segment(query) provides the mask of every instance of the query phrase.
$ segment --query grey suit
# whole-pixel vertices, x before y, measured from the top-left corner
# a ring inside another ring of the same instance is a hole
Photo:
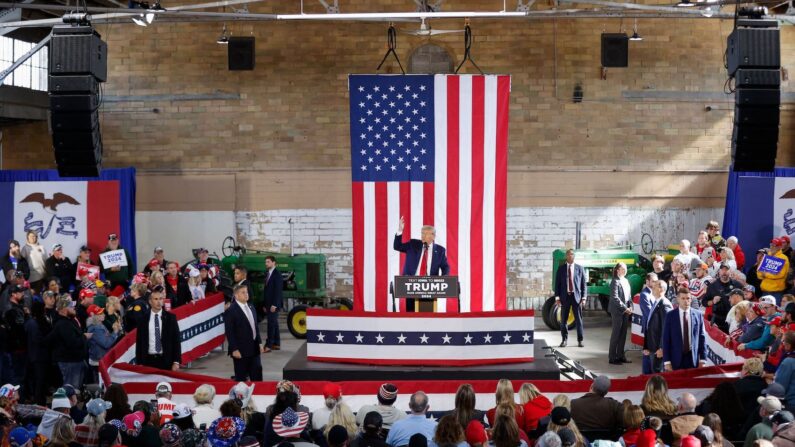
[[[612,322],[612,330],[609,345],[609,360],[613,362],[617,362],[625,358],[625,346],[627,333],[630,323],[630,316],[624,313],[627,308],[632,308],[632,296],[625,296],[625,292],[618,278],[614,278],[610,284],[611,293],[608,306],[608,312],[610,313]]]

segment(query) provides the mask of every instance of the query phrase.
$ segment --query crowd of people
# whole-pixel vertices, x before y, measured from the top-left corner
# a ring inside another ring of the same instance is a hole
[[[511,380],[499,380],[493,401],[481,406],[470,383],[458,386],[452,411],[431,413],[430,397],[420,390],[409,395],[407,409],[395,407],[400,392],[395,384],[382,383],[371,402],[352,412],[339,385],[330,382],[323,387],[324,402],[320,408],[310,409],[301,404],[301,390],[296,384],[284,380],[277,383],[273,403],[261,409],[253,398],[254,386],[241,382],[231,388],[227,397],[217,400],[215,387],[204,383],[196,388],[191,404],[175,402],[170,383],[158,383],[150,399],[130,402],[122,384],[110,384],[103,393],[92,396],[66,384],[54,392],[47,407],[19,402],[18,386],[8,384],[0,388],[0,432],[3,444],[12,447],[56,446],[61,447],[380,447],[635,447],[728,447],[732,445],[748,447],[792,447],[795,443],[795,419],[792,402],[787,399],[787,388],[777,381],[768,384],[761,359],[749,358],[742,366],[741,379],[722,382],[700,401],[691,393],[670,391],[663,375],[650,375],[639,402],[611,398],[611,379],[598,375],[587,393],[572,399],[567,395],[546,396],[531,382],[522,383],[517,392]]]

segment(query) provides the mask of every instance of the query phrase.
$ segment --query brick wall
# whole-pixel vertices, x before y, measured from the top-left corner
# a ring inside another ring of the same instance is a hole
[[[670,244],[686,237],[692,239],[709,219],[722,220],[723,209],[717,208],[703,208],[693,209],[671,208],[661,210],[618,207],[588,208],[529,207],[508,209],[507,222],[508,293],[512,307],[527,307],[541,298],[549,296],[551,291],[551,262],[553,249],[574,247],[576,220],[583,223],[582,248],[598,248],[635,243],[638,252],[642,234],[647,233],[653,238],[655,249],[663,250]],[[327,257],[327,288],[332,296],[352,296],[352,237],[350,223],[352,218],[350,209],[289,209],[259,212],[236,212],[237,231],[240,242],[247,247],[290,253],[290,228],[289,219],[293,219],[293,240],[295,253],[324,253]]]
[[[226,68],[226,48],[215,43],[221,24],[156,23],[146,29],[128,24],[98,26],[109,46],[109,74],[101,116],[106,165],[149,169],[250,170],[345,167],[349,165],[349,147],[346,76],[350,73],[372,72],[384,53],[386,25],[378,23],[233,23],[232,34],[256,36],[256,71],[230,73]],[[631,22],[614,19],[473,21],[474,36],[473,57],[486,72],[512,74],[510,166],[528,166],[553,170],[563,167],[671,170],[727,168],[733,97],[722,94],[726,74],[721,61],[730,21],[648,19],[638,24],[645,41],[630,44],[630,68],[608,70],[606,80],[601,80],[599,62],[600,32],[631,28]],[[52,157],[45,124],[37,123],[9,130],[3,139],[6,167],[51,167]],[[795,165],[795,116],[791,100],[782,109],[779,165]],[[786,26],[781,29],[782,65],[795,68],[795,28]],[[344,10],[410,10],[411,1],[383,1],[344,5]],[[428,42],[427,38],[399,34],[397,50],[406,67],[412,50]],[[431,40],[450,51],[455,61],[462,57],[461,35],[437,35]],[[448,5],[444,9],[494,9],[494,1],[475,0]],[[584,103],[574,104],[570,98],[575,84],[583,87]],[[433,21],[434,28],[461,28],[461,21]],[[257,11],[290,10],[295,5],[259,5]],[[782,87],[784,94],[793,94],[792,80]],[[402,29],[415,29],[415,24],[398,25]]]

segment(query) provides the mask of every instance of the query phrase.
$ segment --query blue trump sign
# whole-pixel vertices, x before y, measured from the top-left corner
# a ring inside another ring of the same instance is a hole
[[[785,264],[785,260],[774,256],[765,255],[759,265],[758,270],[760,272],[772,274],[780,274]]]

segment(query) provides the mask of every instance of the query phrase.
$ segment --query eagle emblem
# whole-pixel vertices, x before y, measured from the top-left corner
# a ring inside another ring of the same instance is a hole
[[[76,199],[69,195],[60,192],[54,193],[51,199],[47,199],[43,192],[35,192],[37,193],[32,193],[20,201],[20,203],[40,203],[43,208],[51,210],[53,212],[57,212],[57,207],[62,204],[81,205]]]

